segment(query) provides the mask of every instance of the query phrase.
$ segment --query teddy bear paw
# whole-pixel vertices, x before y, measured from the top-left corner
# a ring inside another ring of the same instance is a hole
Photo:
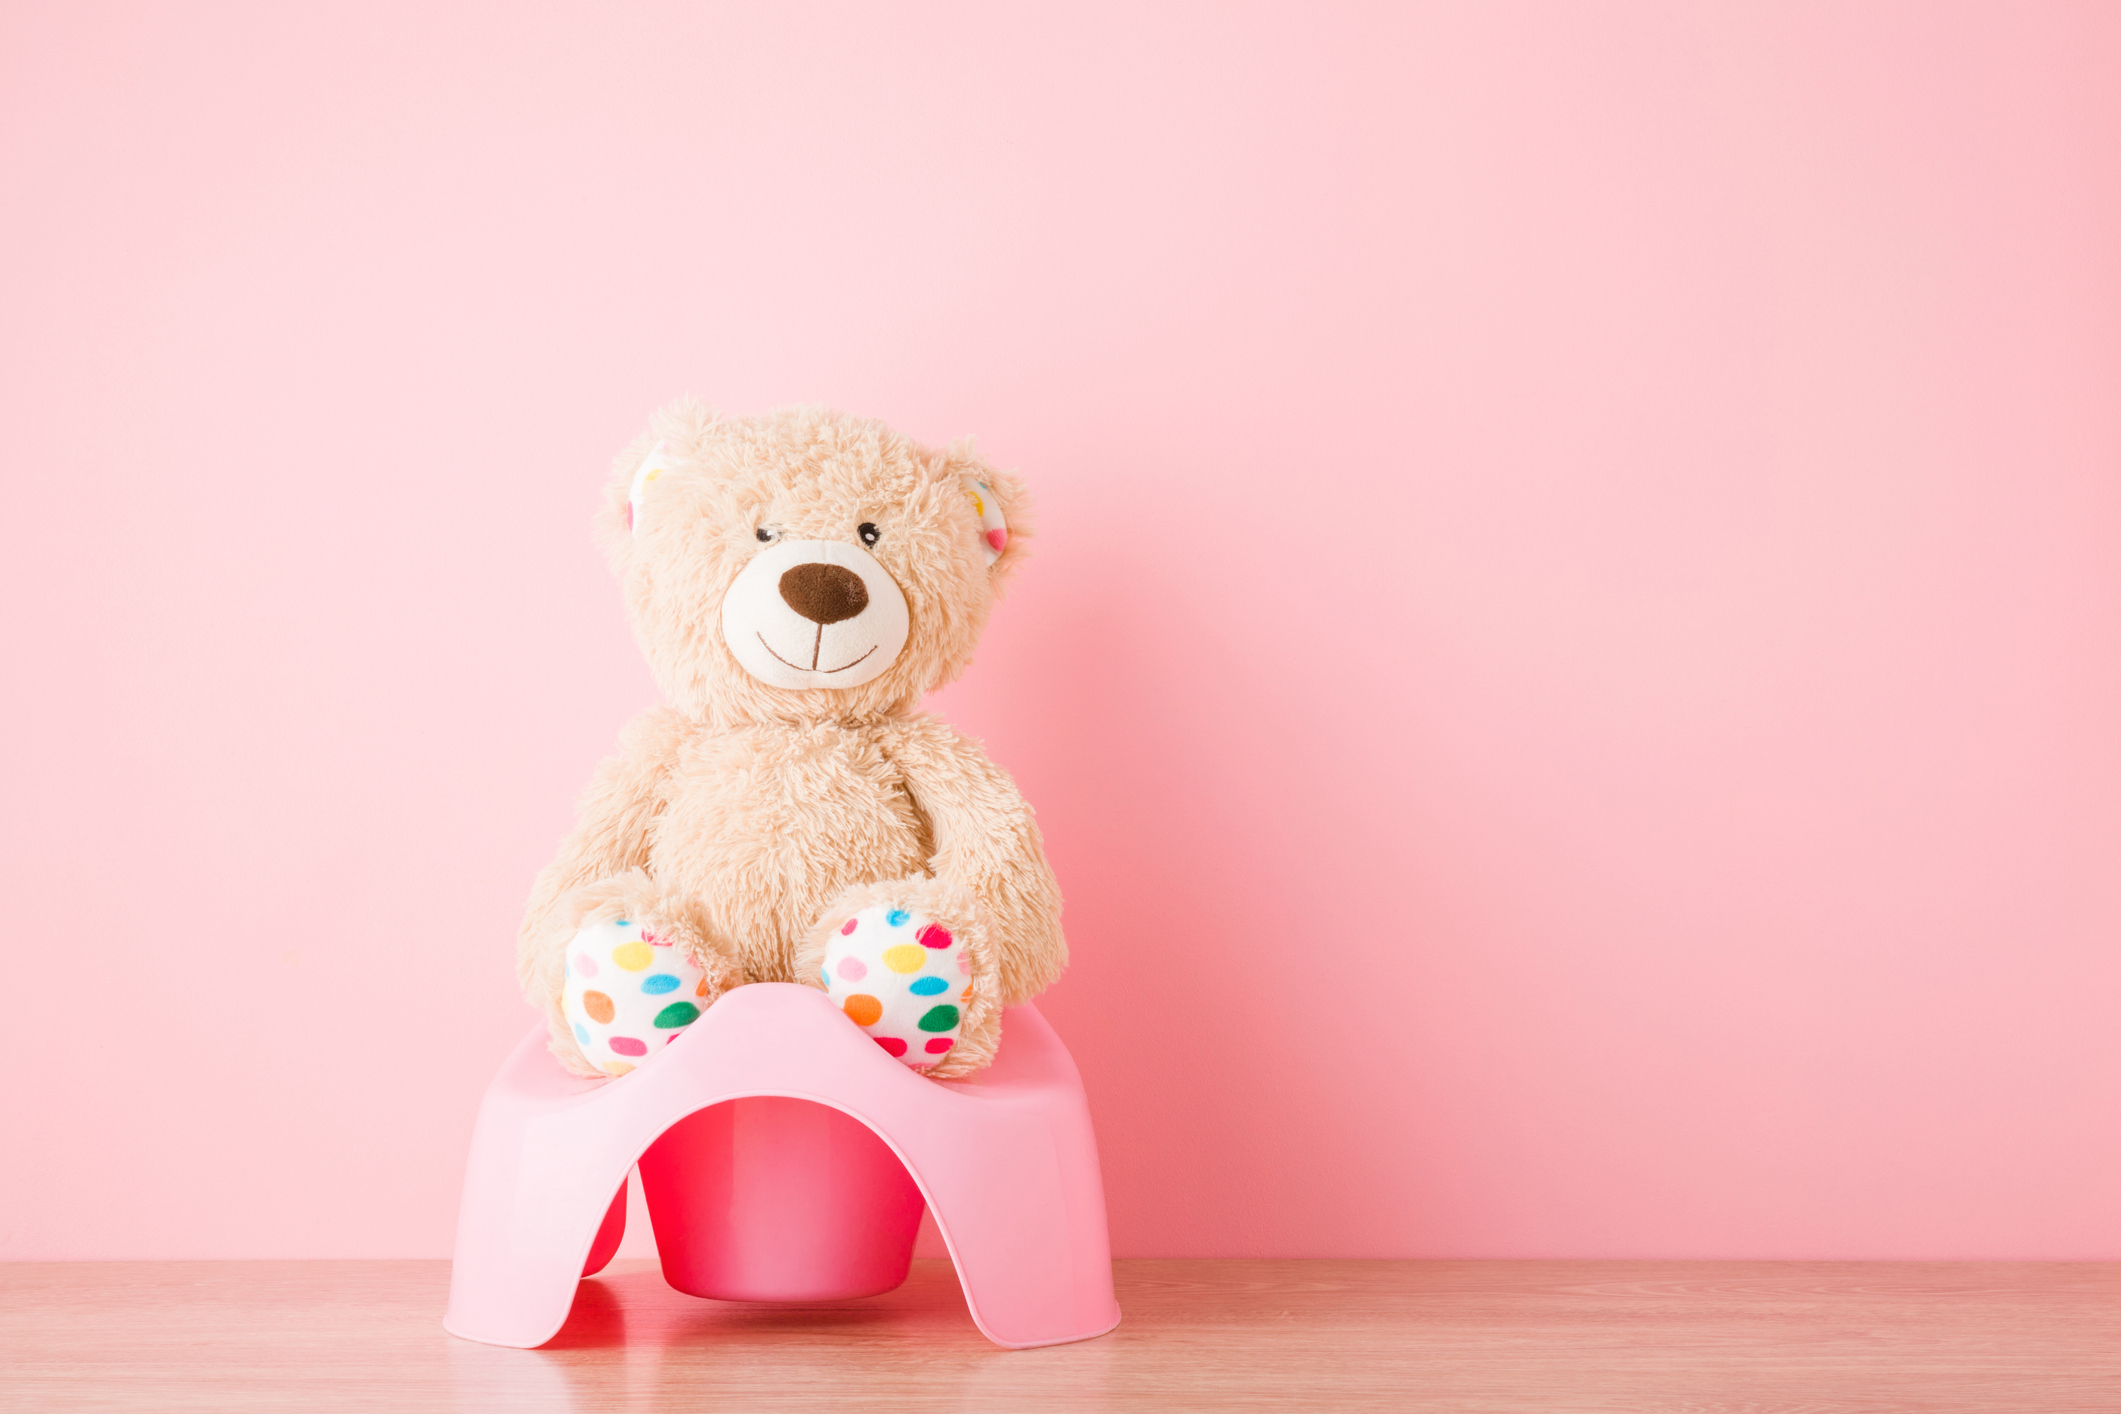
[[[969,1003],[967,993],[972,983],[972,960],[962,940],[934,919],[905,908],[879,904],[864,909],[847,919],[827,944],[819,980],[840,1009],[890,1054],[910,1066],[924,1070],[941,1062],[959,1041]]]
[[[565,1018],[585,1059],[608,1075],[623,1076],[674,1039],[696,1020],[718,991],[706,972],[668,932],[645,920],[622,918],[585,923],[567,948],[562,1006]]]

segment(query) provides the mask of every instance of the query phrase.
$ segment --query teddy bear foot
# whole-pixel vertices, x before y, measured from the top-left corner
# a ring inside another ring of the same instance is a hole
[[[648,920],[628,917],[587,921],[568,946],[562,1000],[563,1016],[584,1059],[607,1075],[623,1076],[681,1034],[719,994],[723,988],[679,945],[674,930],[660,929]]]
[[[879,902],[848,916],[827,940],[817,978],[842,1011],[888,1053],[908,1065],[945,1079],[977,1068],[990,1058],[998,1035],[998,1016],[982,996],[993,996],[993,978],[982,979],[984,954],[965,927],[954,930],[921,910]]]

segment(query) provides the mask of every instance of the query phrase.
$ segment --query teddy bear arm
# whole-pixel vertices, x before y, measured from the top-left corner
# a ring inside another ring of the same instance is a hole
[[[539,873],[525,910],[518,938],[518,977],[528,1000],[545,1007],[560,993],[564,947],[581,922],[581,890],[647,866],[653,824],[663,805],[662,785],[678,753],[680,720],[675,713],[660,707],[635,720],[621,736],[619,753],[601,763],[579,804],[577,822],[553,862]]]
[[[935,879],[969,890],[982,903],[997,960],[1005,1005],[1027,1001],[1055,981],[1067,964],[1067,949],[1061,926],[1061,899],[1032,811],[1009,776],[988,759],[978,743],[929,718],[908,732],[892,753],[919,808],[928,819],[935,848],[930,867]]]

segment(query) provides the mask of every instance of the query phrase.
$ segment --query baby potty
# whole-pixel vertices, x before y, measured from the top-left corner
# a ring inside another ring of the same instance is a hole
[[[818,1301],[881,1294],[905,1280],[923,1207],[933,1210],[979,1330],[1005,1348],[1035,1347],[1096,1337],[1117,1325],[1100,1172],[1081,1079],[1065,1047],[1032,1005],[1008,1009],[994,1063],[967,1081],[931,1081],[892,1058],[815,989],[766,982],[733,989],[649,1062],[618,1080],[590,1080],[565,1073],[548,1053],[542,1024],[515,1048],[486,1092],[476,1126],[463,1193],[445,1329],[467,1340],[530,1348],[552,1339],[567,1317],[579,1279],[603,1269],[624,1235],[627,1175],[637,1162],[666,1281],[688,1294],[734,1301]]]

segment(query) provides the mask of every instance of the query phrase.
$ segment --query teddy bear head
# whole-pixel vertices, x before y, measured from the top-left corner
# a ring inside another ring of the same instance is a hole
[[[673,707],[709,722],[845,719],[904,709],[967,666],[999,588],[1024,553],[1026,504],[1020,478],[985,465],[965,444],[930,449],[877,422],[815,407],[726,419],[686,399],[656,413],[649,431],[617,459],[598,522],[598,535],[619,577],[633,627],[659,685]]]

